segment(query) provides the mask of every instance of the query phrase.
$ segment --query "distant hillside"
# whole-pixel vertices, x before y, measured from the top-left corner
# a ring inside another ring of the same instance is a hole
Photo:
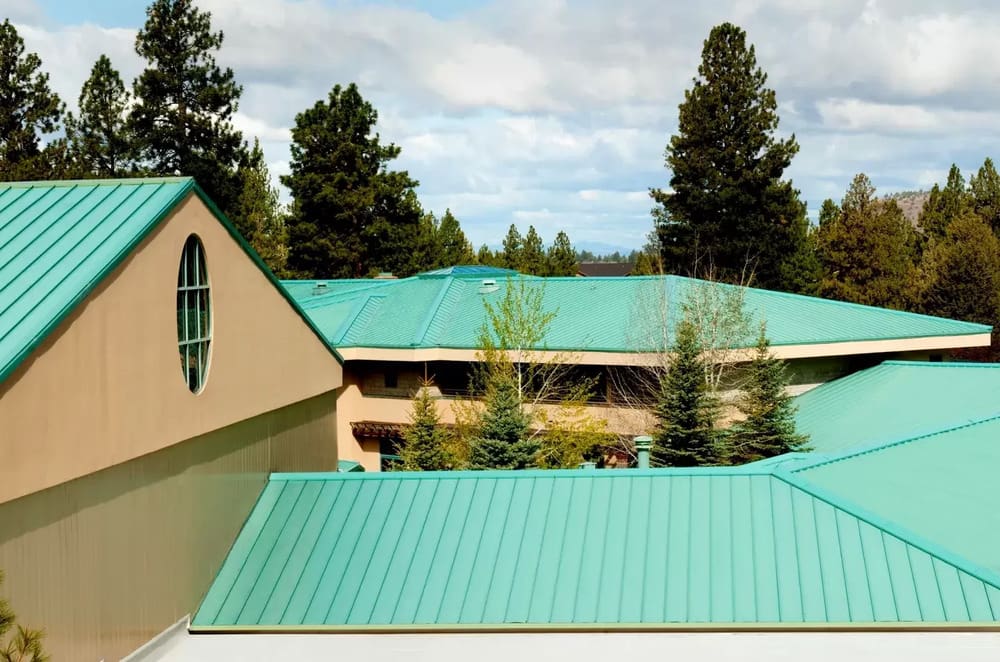
[[[905,217],[915,226],[920,213],[929,197],[929,192],[925,191],[906,191],[884,196],[888,199],[895,200],[900,207]]]

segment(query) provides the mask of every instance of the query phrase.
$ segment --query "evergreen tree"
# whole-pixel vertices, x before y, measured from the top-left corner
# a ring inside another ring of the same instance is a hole
[[[1000,235],[1000,178],[991,159],[987,158],[977,174],[970,177],[970,194],[974,211],[993,229],[994,233]]]
[[[1000,241],[983,219],[969,210],[950,223],[944,240],[932,243],[925,254],[923,265],[925,287],[921,298],[923,311],[933,315],[992,325],[997,329],[1000,325]]]
[[[547,251],[546,260],[547,265],[546,274],[552,276],[574,276],[576,273],[576,255],[568,236],[564,231],[560,231],[556,236],[552,244]]]
[[[282,182],[290,189],[294,202],[289,224],[289,269],[302,278],[335,278],[362,277],[380,270],[390,270],[404,277],[410,272],[411,254],[417,241],[422,212],[414,190],[418,183],[404,171],[390,171],[387,165],[399,156],[400,148],[394,144],[383,145],[375,128],[378,116],[374,107],[362,97],[356,85],[351,83],[346,88],[336,85],[327,97],[297,115],[293,133],[291,174],[282,177]]]
[[[698,328],[687,319],[679,321],[675,329],[675,339],[667,372],[661,379],[659,396],[654,412],[658,422],[650,457],[655,466],[697,466],[715,463],[717,454],[715,424],[718,413],[718,404],[708,388]]]
[[[794,451],[808,450],[805,445],[807,437],[796,432],[794,419],[795,407],[787,390],[789,381],[785,362],[774,357],[771,352],[765,328],[762,324],[754,357],[749,366],[747,379],[737,408],[746,418],[728,431],[726,445],[731,463],[742,464]]]
[[[476,258],[471,244],[462,230],[458,220],[448,208],[436,228],[436,243],[439,247],[439,258],[437,262],[443,267],[475,263]]]
[[[822,227],[831,223],[839,219],[841,211],[839,206],[831,199],[828,198],[823,202],[818,215],[818,226]]]
[[[272,185],[268,168],[259,141],[255,138],[253,147],[246,162],[239,171],[242,188],[231,220],[242,235],[275,274],[283,277],[288,256],[287,231],[277,189]]]
[[[637,256],[631,273],[632,276],[642,276],[653,275],[656,273],[652,257],[645,251],[640,251]]]
[[[503,242],[503,248],[501,256],[502,266],[506,268],[521,271],[523,264],[524,242],[516,226],[512,223]]]
[[[434,399],[431,395],[430,384],[425,383],[419,390],[413,402],[410,418],[410,425],[404,433],[402,447],[400,451],[403,471],[438,471],[452,468],[452,461],[447,449],[447,440],[445,432],[441,429],[439,416]]]
[[[59,130],[64,107],[58,96],[50,90],[48,74],[41,72],[41,60],[35,52],[26,54],[23,40],[9,20],[5,19],[0,26],[0,181],[19,181],[60,177],[66,144],[57,139],[42,147],[42,138]]]
[[[875,197],[875,190],[867,176],[859,174],[854,179],[842,203],[839,216],[823,222],[817,233],[817,247],[823,269],[819,290],[821,296],[863,304],[901,309],[906,308],[910,301],[912,280],[914,273],[915,232],[894,200],[880,200]]]
[[[523,413],[521,398],[516,381],[509,372],[502,377],[493,380],[487,391],[484,411],[478,436],[471,444],[469,464],[471,469],[523,469],[533,465],[540,444],[528,437],[529,418]]]
[[[134,148],[132,137],[126,124],[130,96],[119,74],[107,56],[102,54],[92,68],[90,76],[83,86],[79,99],[79,117],[67,116],[67,134],[70,140],[70,154],[75,165],[82,175],[106,178],[116,178],[127,174],[131,167]]]
[[[485,266],[499,266],[502,261],[486,244],[483,244],[476,253],[476,263]]]
[[[754,272],[760,286],[782,290],[789,271],[781,268],[788,256],[794,255],[804,237],[802,226],[806,211],[790,181],[780,179],[799,148],[794,136],[780,141],[775,136],[779,121],[774,90],[766,88],[767,75],[758,67],[753,46],[747,46],[745,31],[734,25],[727,23],[714,27],[704,45],[698,73],[679,108],[678,134],[672,136],[666,150],[666,164],[671,173],[670,190],[651,190],[651,195],[657,204],[653,212],[665,269],[669,272],[691,273],[701,264],[711,264],[716,276],[724,280],[739,278],[749,266]]]
[[[247,154],[242,136],[233,126],[231,121],[243,89],[236,83],[231,68],[222,69],[216,64],[214,52],[220,50],[224,33],[211,31],[211,13],[198,10],[192,0],[154,0],[146,10],[147,18],[136,39],[136,52],[147,61],[147,67],[134,82],[133,93],[135,104],[129,116],[128,127],[135,139],[140,165],[155,174],[193,176],[210,198],[228,215],[233,214],[242,186],[236,169]]]
[[[950,169],[945,187],[941,189],[937,184],[934,185],[918,219],[918,224],[926,237],[944,237],[949,224],[966,210],[970,203],[969,196],[965,187],[965,182],[958,167],[953,164]]]
[[[521,271],[524,273],[539,276],[547,275],[548,268],[546,261],[546,256],[542,239],[532,225],[529,228],[523,242],[521,256]]]
[[[410,271],[417,273],[437,269],[448,265],[442,259],[442,251],[439,233],[439,221],[431,211],[421,216],[416,232],[416,238],[410,254],[411,260]]]
[[[47,662],[50,658],[44,651],[42,645],[44,634],[41,630],[28,629],[19,624],[15,624],[16,616],[11,607],[6,601],[0,598],[0,660],[7,662]],[[2,585],[4,576],[0,570],[0,585]],[[3,646],[3,640],[7,638],[7,643]]]
[[[789,292],[813,296],[819,294],[819,284],[822,278],[822,267],[817,250],[817,228],[805,227],[800,229],[804,234],[802,241],[798,243],[798,249],[782,265],[783,281],[785,290]]]

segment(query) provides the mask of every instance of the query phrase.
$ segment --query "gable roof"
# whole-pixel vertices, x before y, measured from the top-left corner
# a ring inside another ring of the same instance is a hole
[[[325,339],[251,248],[192,179],[185,176],[143,179],[0,183],[0,382],[8,376],[164,219],[193,191],[206,205],[326,346]]]
[[[1000,414],[1000,364],[946,363],[888,361],[879,365],[822,385],[797,397],[796,427],[810,436],[810,445],[816,452],[832,453],[916,436]]]
[[[628,276],[634,268],[634,264],[630,262],[582,262],[576,265],[577,274],[588,277],[601,277]]]
[[[560,351],[623,352],[663,351],[662,326],[679,317],[682,303],[691,296],[726,298],[740,288],[676,276],[604,278],[542,278],[518,276],[496,280],[496,286],[484,287],[481,275],[424,275],[389,281],[345,281],[326,281],[330,294],[313,295],[313,281],[284,281],[284,285],[334,346],[343,347],[407,349],[443,348],[477,349],[479,331],[485,319],[484,301],[499,302],[507,288],[522,282],[526,288],[541,289],[544,309],[557,312],[543,341],[546,349]],[[765,320],[773,347],[861,341],[971,336],[976,345],[988,344],[989,326],[760,289],[741,288],[745,308],[754,323]],[[747,348],[756,344],[752,332],[746,340]]]
[[[981,567],[1000,574],[1000,482],[997,478],[997,469],[1000,465],[1000,416],[993,416],[974,422],[950,427],[926,434],[879,444],[831,457],[821,457],[812,463],[800,462],[788,466],[795,477],[832,494],[838,495],[905,528],[938,545],[945,546]]]
[[[683,470],[593,470],[355,474],[273,474],[193,620],[191,631],[227,630],[504,629],[621,629],[701,625],[727,628],[821,624],[825,627],[858,627],[864,624],[989,623],[1000,614],[1000,578],[779,473],[745,467]]]

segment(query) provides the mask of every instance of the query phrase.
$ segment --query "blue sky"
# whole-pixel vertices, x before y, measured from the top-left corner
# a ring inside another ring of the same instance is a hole
[[[260,136],[275,177],[287,171],[289,129],[296,113],[325,95],[334,84],[355,81],[380,112],[379,134],[403,148],[398,164],[421,182],[418,192],[425,207],[439,213],[450,206],[475,244],[499,242],[509,224],[534,225],[547,241],[564,229],[579,247],[639,247],[651,226],[647,188],[667,184],[662,151],[676,124],[677,106],[696,71],[702,41],[713,25],[729,19],[745,28],[778,98],[782,134],[794,132],[802,148],[788,173],[814,211],[825,197],[841,198],[854,173],[867,172],[881,192],[925,188],[942,179],[953,161],[968,175],[988,156],[1000,158],[1000,67],[995,56],[995,35],[1000,33],[1000,7],[987,0],[944,3],[919,0],[717,0],[699,5],[665,0],[466,0],[361,2],[357,0],[199,0],[227,38],[218,60],[234,69],[245,90],[236,122],[248,137]],[[13,19],[30,49],[39,53],[56,89],[72,108],[93,60],[106,52],[129,82],[142,66],[131,47],[147,3],[143,1],[0,0],[0,12]]]

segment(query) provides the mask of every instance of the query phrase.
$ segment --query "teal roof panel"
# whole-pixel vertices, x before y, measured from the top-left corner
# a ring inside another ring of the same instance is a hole
[[[468,472],[361,474],[274,474],[271,478],[193,620],[192,631],[236,627],[252,629],[462,627],[618,627],[677,624],[710,626],[815,624],[992,623],[1000,606],[1000,577],[947,555],[782,475],[758,468],[691,470]]]
[[[523,282],[526,288],[541,289],[545,310],[557,312],[542,345],[549,350],[631,352],[663,350],[662,328],[679,318],[681,303],[693,296],[711,300],[741,292],[754,329],[757,322],[766,321],[773,346],[983,334],[990,333],[988,326],[778,292],[713,284],[677,276],[601,278],[541,278],[521,276],[490,278],[460,272],[456,275],[425,274],[400,280],[367,281],[378,285],[363,287],[356,281],[327,281],[331,293],[315,296],[312,282],[284,281],[286,288],[330,338],[346,318],[322,313],[325,307],[339,307],[345,300],[379,297],[385,304],[377,315],[349,322],[340,347],[473,349],[478,347],[478,335],[485,318],[485,302],[499,303],[506,288]],[[745,346],[752,346],[756,340],[750,332]],[[482,283],[494,279],[495,285]]]
[[[797,407],[796,422],[798,430],[809,435],[810,445],[816,452],[834,453],[920,435],[1000,414],[1000,364],[943,363],[888,361],[874,367],[822,385],[795,398]]]

